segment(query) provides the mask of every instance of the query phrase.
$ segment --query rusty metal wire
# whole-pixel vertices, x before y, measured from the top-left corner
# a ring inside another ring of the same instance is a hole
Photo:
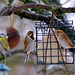
[[[52,12],[52,14],[49,26],[49,30],[48,34],[46,47],[45,56],[45,70],[44,75],[46,75],[46,62],[47,58],[46,55],[47,57],[47,52],[48,42],[50,30],[51,29],[55,38],[58,45],[58,47],[60,51],[64,65],[67,71],[68,75],[70,75],[70,73],[67,67],[63,58],[63,55],[61,49],[59,45],[59,43],[55,34],[55,33],[52,28],[52,23],[54,19],[54,14],[56,13]]]
[[[50,27],[51,29],[52,22],[54,19],[53,14],[54,16],[54,12],[52,12],[52,14],[49,26],[49,30],[48,34],[46,47],[45,56],[45,70],[44,75],[46,75],[46,64],[47,56],[46,58],[47,54],[48,42],[50,31]]]

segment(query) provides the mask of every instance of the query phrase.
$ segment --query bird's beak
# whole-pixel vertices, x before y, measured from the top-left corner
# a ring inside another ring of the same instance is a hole
[[[32,34],[29,35],[32,36]]]

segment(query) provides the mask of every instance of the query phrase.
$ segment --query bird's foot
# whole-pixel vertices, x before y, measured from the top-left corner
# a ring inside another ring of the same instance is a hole
[[[27,57],[26,55],[24,63],[26,63],[29,59],[29,54],[27,54]]]
[[[25,64],[26,62],[26,57],[24,62]]]

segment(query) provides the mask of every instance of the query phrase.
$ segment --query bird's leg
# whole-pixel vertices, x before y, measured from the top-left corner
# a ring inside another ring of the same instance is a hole
[[[25,63],[29,60],[29,54],[27,54],[25,58],[24,64]]]
[[[29,54],[27,54],[26,61],[30,60],[29,59]]]
[[[27,54],[26,54],[24,62],[24,63],[28,62],[26,61],[27,57]]]
[[[26,56],[24,62],[25,64],[26,62]]]

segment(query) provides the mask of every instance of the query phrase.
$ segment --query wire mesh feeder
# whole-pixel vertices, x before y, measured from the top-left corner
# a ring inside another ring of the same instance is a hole
[[[35,21],[36,35],[36,50],[37,60],[37,64],[40,64],[45,65],[45,56],[46,46],[48,33],[49,29],[48,27],[49,23],[48,25],[49,22],[43,22],[37,21],[36,23]],[[50,29],[50,33],[48,43],[47,54],[46,59],[47,57],[46,64],[63,64],[62,57],[60,52],[55,38],[51,30]],[[68,35],[72,42],[74,41],[74,32],[73,21],[69,21],[71,20],[67,21],[64,21],[66,22],[62,23],[59,21],[55,21],[57,22],[53,21],[52,26],[52,27],[55,32],[55,29],[60,29],[64,30],[64,32]],[[61,49],[65,63],[68,64],[73,64],[74,62],[74,48],[73,50],[73,54],[71,53],[70,52],[67,48],[64,52],[64,50],[61,46]]]

